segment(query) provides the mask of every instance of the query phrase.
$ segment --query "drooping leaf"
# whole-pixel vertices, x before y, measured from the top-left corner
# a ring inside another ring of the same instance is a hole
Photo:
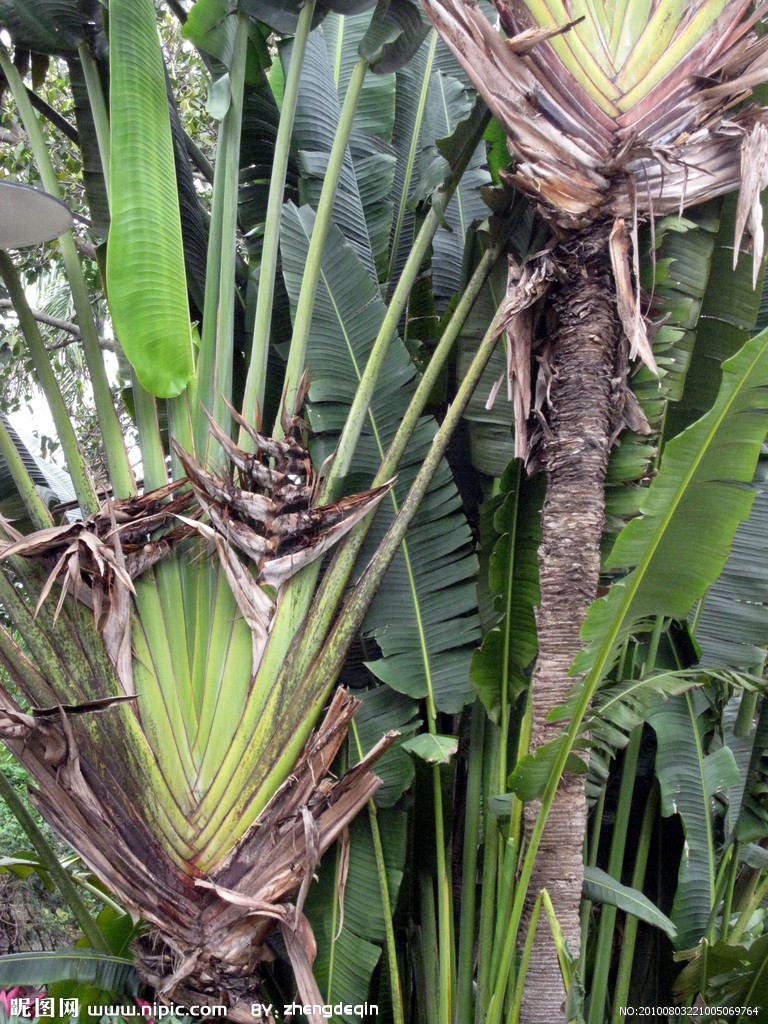
[[[701,715],[693,694],[672,698],[650,715],[648,720],[656,733],[658,743],[656,772],[661,788],[662,814],[680,814],[686,838],[671,917],[678,930],[677,945],[684,949],[696,945],[705,932],[714,901],[717,869],[713,797],[738,781],[739,773],[732,753],[728,747],[722,747],[710,753],[706,751],[702,725],[706,715]]]
[[[717,401],[709,413],[667,444],[660,470],[642,500],[641,515],[630,522],[620,534],[607,563],[610,568],[631,570],[611,586],[608,596],[592,603],[581,634],[588,646],[575,660],[574,671],[589,671],[588,686],[594,686],[607,672],[619,644],[639,623],[659,614],[682,619],[723,569],[736,527],[749,514],[754,494],[742,485],[751,482],[766,427],[765,387],[768,382],[768,333],[761,333],[723,365],[723,379]]]
[[[182,35],[201,51],[215,58],[225,69],[229,69],[232,62],[238,10],[242,8],[236,0],[197,0],[189,12],[183,26]],[[257,84],[262,70],[270,66],[271,58],[266,42],[269,32],[266,27],[254,24],[250,27],[245,72],[245,84]]]
[[[0,985],[18,985],[41,986],[64,980],[95,983],[102,988],[116,993],[135,996],[147,991],[138,976],[135,966],[131,960],[99,953],[93,950],[74,948],[48,952],[26,952],[0,956]]]
[[[458,739],[454,736],[437,735],[430,733],[422,733],[404,742],[402,748],[430,764],[448,764],[458,749]]]
[[[584,870],[583,892],[585,898],[593,902],[616,907],[663,931],[673,940],[678,932],[672,921],[665,915],[641,892],[636,889],[623,885],[604,871],[596,867],[586,866]]]
[[[110,8],[111,102],[111,190],[112,218],[107,257],[107,284],[110,309],[118,338],[142,385],[153,395],[168,397],[180,394],[194,373],[179,210],[162,53],[157,33],[155,10],[151,0],[117,0]]]

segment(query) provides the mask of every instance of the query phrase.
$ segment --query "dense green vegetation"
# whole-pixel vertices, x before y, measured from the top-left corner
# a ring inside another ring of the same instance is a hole
[[[506,109],[484,88],[482,51],[473,68],[460,64],[414,0],[206,0],[169,4],[140,0],[0,0],[7,170],[67,199],[81,216],[72,233],[39,249],[2,254],[4,406],[22,405],[35,385],[49,403],[58,436],[46,447],[67,466],[81,519],[45,505],[1,422],[0,504],[22,495],[26,519],[2,524],[0,661],[13,682],[0,687],[4,775],[18,792],[29,777],[33,805],[89,867],[71,861],[46,826],[22,900],[41,929],[66,906],[83,937],[74,951],[68,920],[39,943],[69,947],[60,958],[0,958],[0,986],[36,983],[81,999],[82,1012],[113,996],[164,993],[183,1006],[226,1004],[233,1020],[248,1020],[253,1002],[376,1003],[394,1024],[537,1021],[529,977],[573,1020],[617,1022],[624,1005],[767,1005],[768,727],[763,671],[768,634],[765,459],[768,342],[762,259],[734,261],[746,220],[757,238],[755,173],[737,201],[731,164],[762,130],[762,107],[721,108],[749,58],[759,71],[767,48],[757,37],[702,17],[684,31],[702,70],[726,46],[729,62],[713,95],[706,75],[670,78],[664,107],[681,139],[694,131],[696,103],[724,167],[722,187],[701,185],[696,154],[668,153],[667,180],[680,191],[684,167],[697,203],[682,215],[666,193],[636,239],[618,213],[627,184],[662,165],[634,139],[580,229],[546,195],[533,198]],[[577,415],[601,419],[565,488],[577,563],[592,519],[595,579],[558,577],[579,604],[568,642],[582,648],[563,691],[542,707],[535,683],[557,630],[535,615],[560,553],[541,507],[554,504],[564,380],[608,383],[604,404],[570,399]],[[633,69],[644,89],[658,66],[674,77],[674,50],[658,9],[581,4],[589,18],[568,36],[577,50],[603,39],[619,54],[631,35],[648,67]],[[590,811],[586,828],[566,816],[579,866],[572,873],[544,830],[568,787]],[[599,371],[563,361],[563,335],[575,316],[609,351]],[[476,42],[527,76],[542,51],[561,76],[559,41],[528,54],[477,29]],[[556,162],[571,143],[540,93],[541,150]],[[605,455],[597,512],[581,494],[589,447]],[[31,846],[7,811],[0,854]],[[424,1],[424,8],[478,19],[487,7]],[[534,936],[550,949],[555,980],[542,981]],[[626,328],[647,364],[629,367]],[[722,16],[738,25],[749,4],[733,1]],[[577,908],[567,923],[559,867]],[[525,5],[546,26],[546,4]]]

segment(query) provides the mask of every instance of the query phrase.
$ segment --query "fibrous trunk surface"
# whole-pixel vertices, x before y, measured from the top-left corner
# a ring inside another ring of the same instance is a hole
[[[549,711],[563,700],[576,681],[568,670],[581,646],[579,634],[589,603],[595,598],[600,568],[600,542],[604,519],[604,483],[614,421],[613,411],[623,390],[625,346],[616,306],[615,291],[606,247],[587,242],[576,245],[565,268],[567,280],[552,294],[557,323],[550,346],[549,411],[541,455],[548,483],[542,521],[543,539],[539,550],[541,601],[537,617],[539,653],[532,684],[532,748],[554,739],[562,725],[545,721]],[[580,943],[579,909],[583,875],[582,848],[586,817],[584,777],[567,773],[560,785],[545,828],[529,889],[528,916],[537,893],[546,887],[572,953],[577,957]],[[527,1024],[552,1024],[565,1019],[565,993],[551,932],[542,913],[527,977],[522,1019]],[[526,829],[529,835],[538,812],[538,802],[526,805]]]

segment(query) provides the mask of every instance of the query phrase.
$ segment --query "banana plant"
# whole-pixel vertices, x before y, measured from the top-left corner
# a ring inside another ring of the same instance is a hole
[[[14,630],[2,627],[0,658],[14,685],[2,689],[2,738],[31,773],[36,805],[124,905],[150,925],[134,946],[139,973],[157,992],[189,1005],[226,1004],[232,1019],[249,1019],[252,1002],[270,1003],[273,932],[280,932],[304,1002],[324,1002],[312,972],[315,944],[304,908],[319,859],[381,785],[372,766],[394,741],[393,719],[407,732],[417,698],[424,698],[428,730],[470,698],[469,659],[477,635],[471,538],[444,454],[502,327],[497,317],[440,425],[424,412],[450,345],[436,352],[421,378],[396,331],[439,229],[455,242],[434,246],[433,269],[444,263],[449,282],[477,206],[478,149],[487,120],[462,75],[443,77],[427,109],[444,112],[438,129],[450,138],[437,152],[422,101],[397,103],[395,75],[414,53],[421,53],[421,96],[429,96],[436,41],[413,2],[273,4],[259,0],[197,0],[182,28],[210,73],[209,110],[219,123],[209,219],[199,209],[183,130],[168,91],[154,3],[111,0],[108,15],[100,4],[0,4],[0,20],[15,48],[0,51],[0,63],[48,192],[58,188],[33,103],[16,64],[26,48],[58,55],[71,68],[94,223],[110,220],[104,272],[111,322],[127,363],[143,480],[138,486],[111,398],[80,259],[71,235],[60,239],[107,456],[110,487],[98,490],[78,447],[12,259],[4,253],[1,269],[57,425],[82,518],[57,524],[15,460],[7,459],[36,530],[26,535],[4,523],[1,601]],[[405,694],[399,714],[374,717],[338,778],[329,774],[359,700],[333,684],[361,628],[385,657],[368,659],[375,674]],[[443,876],[436,896],[446,972],[451,911],[443,843],[436,840]],[[448,232],[449,204],[467,166],[473,168],[460,221]],[[279,74],[269,74],[269,33],[280,33]],[[418,627],[398,641],[403,606]],[[319,585],[320,556],[337,549]],[[442,1019],[450,1019],[450,992],[444,984]],[[385,850],[403,847],[376,829]],[[294,322],[285,344],[285,311]],[[421,153],[430,173],[414,170]]]

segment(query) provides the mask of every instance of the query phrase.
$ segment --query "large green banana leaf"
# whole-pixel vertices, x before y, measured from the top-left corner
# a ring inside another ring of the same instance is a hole
[[[123,957],[111,956],[88,949],[71,949],[52,952],[27,952],[3,956],[0,960],[0,985],[11,985],[45,986],[63,980],[88,982],[116,995],[134,996],[147,994],[146,986],[142,984],[132,961]]]
[[[456,711],[470,699],[469,670],[471,647],[478,635],[474,582],[476,563],[470,544],[470,535],[448,467],[442,465],[411,527],[410,540],[392,565],[367,618],[365,628],[378,643],[386,657],[369,665],[377,676],[397,690],[419,698],[431,694],[438,708]],[[384,315],[384,306],[373,278],[338,231],[331,230],[325,247],[321,285],[316,302],[308,357],[310,416],[314,431],[324,437],[329,451],[346,418],[346,412]],[[352,470],[371,478],[395,432],[415,386],[415,369],[401,342],[391,344],[371,407],[370,424],[360,439]],[[284,211],[282,241],[283,266],[291,302],[296,301],[313,221],[311,209],[287,207]],[[435,429],[433,420],[422,418],[401,464],[393,499],[401,500],[422,463]],[[359,559],[364,566],[395,510],[383,507]]]
[[[57,482],[49,478],[12,426],[4,413],[0,413],[3,423],[31,478],[47,505],[54,505],[72,498],[71,486],[68,491],[56,487]],[[0,513],[4,518],[12,520],[26,519],[26,511],[5,458],[0,455]]]
[[[680,814],[685,832],[685,845],[671,917],[677,928],[676,946],[682,949],[692,948],[704,936],[715,899],[717,868],[716,822],[718,814],[715,795],[738,782],[739,772],[731,750],[726,746],[707,752],[707,740],[702,730],[702,722],[706,720],[706,701],[701,695],[689,694],[669,699],[658,711],[649,714],[649,721],[656,733],[658,744],[656,772],[661,787],[662,811],[665,815]],[[721,805],[719,815],[725,811]]]
[[[353,164],[374,261],[379,279],[386,278],[389,240],[393,212],[390,194],[397,161],[391,147],[396,95],[394,73],[367,75],[357,105],[350,144],[350,156]],[[334,80],[340,99],[344,98],[358,55],[358,50],[368,26],[368,18],[362,15],[347,17],[330,14],[323,24],[323,35]],[[312,187],[308,179],[304,187]],[[308,198],[310,192],[306,191],[302,195]]]
[[[486,220],[489,212],[481,194],[481,188],[490,184],[491,179],[486,164],[485,144],[481,143],[474,154],[456,192],[454,199],[445,212],[445,223],[438,228],[433,241],[432,286],[437,313],[443,313],[452,295],[461,288],[464,269],[464,244],[473,222]],[[442,183],[446,173],[446,162],[438,141],[448,138],[456,128],[457,124],[469,116],[474,102],[474,90],[460,78],[439,70],[430,79],[426,99],[418,179],[415,186],[414,198],[421,199]]]
[[[404,741],[414,734],[420,723],[418,704],[405,695],[393,691],[385,685],[379,685],[358,692],[363,704],[355,717],[355,734],[363,754],[371,749],[381,736],[390,730],[397,730]],[[412,782],[414,774],[413,759],[396,745],[388,751],[377,763],[377,774],[383,783],[375,797],[376,806],[383,808],[395,806]]]
[[[413,58],[397,72],[397,96],[392,141],[397,161],[391,198],[394,207],[388,278],[390,290],[394,287],[410,250],[414,234],[415,208],[418,198],[430,190],[429,184],[421,179],[424,164],[434,163],[436,140],[450,133],[441,129],[435,134],[426,123],[431,116],[433,128],[456,119],[456,111],[439,110],[440,97],[453,86],[441,84],[449,79],[467,88],[470,82],[445,42],[432,30]],[[439,233],[450,263],[455,265],[455,252],[445,236],[449,229],[445,226]],[[446,223],[453,224],[458,215],[455,210],[447,215]],[[466,224],[471,223],[472,216],[464,218]]]
[[[101,5],[95,0],[86,0],[85,4],[76,0],[1,0],[0,5],[0,26],[6,29],[17,44],[39,53],[73,54],[89,35],[88,15],[97,26],[101,21]]]
[[[717,400],[711,411],[666,445],[660,470],[641,503],[641,515],[629,523],[621,533],[608,559],[608,568],[627,572],[613,584],[608,595],[592,603],[581,634],[588,645],[577,659],[573,670],[589,672],[588,686],[596,686],[610,666],[618,644],[652,616],[686,617],[691,607],[722,571],[738,523],[748,516],[755,494],[743,485],[750,484],[767,426],[764,388],[768,380],[768,334],[764,331],[723,364],[723,379]]]
[[[698,239],[680,233],[675,240],[678,248],[677,259],[669,268],[671,278],[687,282],[695,303],[698,291],[702,298],[691,358],[681,363],[685,369],[684,386],[680,399],[669,407],[664,428],[665,437],[672,437],[712,407],[720,385],[720,364],[742,346],[755,326],[759,309],[763,276],[759,274],[757,288],[753,288],[751,262],[747,253],[743,253],[735,270],[732,266],[736,202],[735,195],[721,200],[717,217],[717,203],[708,204],[701,212],[693,212],[692,217],[698,220],[703,214],[705,235]],[[707,257],[707,235],[715,227],[716,231],[711,256]]]
[[[107,281],[110,309],[117,336],[142,385],[151,393],[165,398],[180,394],[191,378],[194,370],[178,198],[164,70],[157,37],[155,8],[150,0],[119,0],[110,7],[111,115],[110,197],[112,217],[107,260]],[[138,106],[151,109],[151,116],[136,118]]]
[[[731,337],[731,347],[720,356],[732,354],[749,338],[746,330],[737,331],[732,324],[743,319],[745,306],[752,302],[751,267],[745,258],[734,271],[731,266],[733,231],[733,203],[718,199],[687,212],[686,217],[670,216],[657,222],[640,243],[641,251],[652,251],[645,259],[644,275],[645,285],[653,296],[653,316],[662,323],[651,343],[659,372],[658,376],[642,365],[629,381],[651,428],[650,436],[624,430],[610,457],[606,483],[606,542],[613,540],[626,521],[636,514],[643,492],[643,483],[655,470],[658,459],[658,432],[670,438],[712,406],[719,384],[719,361],[708,352],[715,338]],[[711,389],[705,400],[692,398],[696,390],[692,380],[706,371]],[[714,289],[707,290],[714,262],[717,266]],[[727,295],[726,299],[713,297],[718,291]],[[692,379],[686,384],[693,363]]]
[[[301,201],[316,206],[342,106],[337,97],[336,86],[322,27],[310,35],[304,60],[302,80],[294,125],[294,138],[301,149],[299,156],[300,170],[299,194]],[[333,215],[334,222],[354,249],[371,276],[376,279],[375,263],[363,207],[360,190],[351,154],[348,150],[345,158],[338,189],[335,197]],[[394,97],[394,83],[390,80],[385,102],[391,104]],[[369,142],[366,155],[373,155],[372,148]]]
[[[765,541],[768,524],[768,483],[761,481],[755,484],[756,494],[749,518],[741,524],[736,532],[728,560],[718,579],[708,590],[696,612],[696,639],[701,649],[701,665],[708,666],[760,671],[765,659],[765,650],[768,643],[768,558]]]

